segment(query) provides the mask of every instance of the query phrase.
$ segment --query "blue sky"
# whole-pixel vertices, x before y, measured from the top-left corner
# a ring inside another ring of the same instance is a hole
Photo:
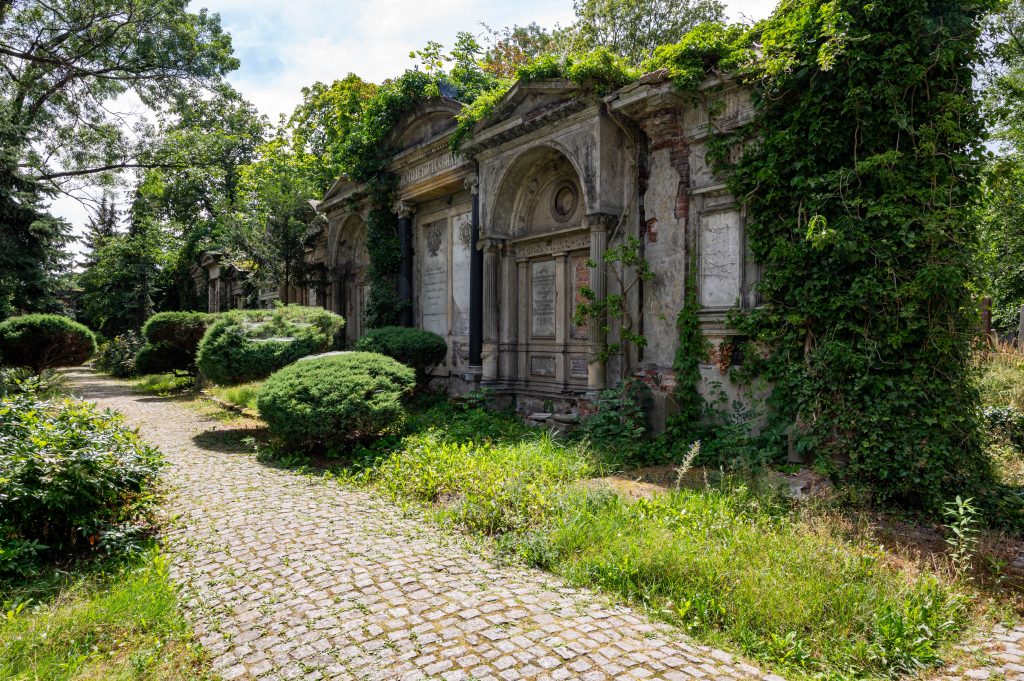
[[[451,46],[458,31],[483,32],[480,21],[494,28],[535,22],[545,27],[570,24],[573,14],[572,0],[524,0],[488,2],[468,0],[193,0],[190,7],[194,12],[204,7],[221,15],[222,25],[232,36],[235,53],[242,67],[227,77],[229,81],[275,123],[279,115],[291,112],[301,98],[301,88],[316,81],[330,82],[351,72],[376,82],[398,74],[413,64],[407,55],[432,39]],[[776,0],[725,0],[731,19],[767,17]],[[52,203],[51,211],[69,220],[79,233],[89,216],[86,208],[73,198],[63,197]]]

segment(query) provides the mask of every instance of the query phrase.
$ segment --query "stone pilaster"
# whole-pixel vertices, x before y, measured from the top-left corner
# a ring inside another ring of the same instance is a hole
[[[399,321],[401,325],[409,327],[413,326],[413,259],[412,236],[412,217],[415,209],[412,204],[400,201],[395,205],[394,210],[398,217],[398,233],[401,257],[399,268],[398,285],[399,298],[403,304]]]

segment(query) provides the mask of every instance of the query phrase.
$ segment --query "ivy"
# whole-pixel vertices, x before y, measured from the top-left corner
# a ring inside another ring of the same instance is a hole
[[[719,147],[751,139],[739,161],[726,169],[731,192],[746,201],[748,246],[765,271],[759,286],[764,305],[740,322],[741,330],[769,350],[763,373],[774,385],[769,404],[776,425],[792,424],[797,447],[845,480],[871,489],[876,499],[935,511],[957,494],[991,494],[992,470],[981,449],[978,401],[968,368],[977,321],[969,286],[975,276],[976,232],[973,210],[978,198],[983,129],[972,87],[972,67],[978,58],[979,20],[989,7],[987,2],[903,0],[867,4],[848,0],[784,0],[771,18],[751,31],[762,53],[743,77],[756,88],[754,123]]]
[[[515,79],[499,79],[493,88],[485,91],[471,101],[457,116],[458,123],[450,142],[452,151],[457,152],[465,141],[471,136],[477,124],[489,116],[497,105],[515,83],[563,78],[579,85],[584,93],[602,96],[637,80],[641,72],[603,46],[592,51],[580,54],[570,54],[563,57],[551,54],[543,54],[517,70]]]
[[[668,427],[676,432],[694,432],[701,421],[705,411],[705,400],[698,390],[701,382],[700,362],[708,357],[709,343],[702,333],[700,326],[699,313],[701,309],[696,290],[696,263],[694,258],[691,262],[686,276],[684,304],[677,316],[676,325],[679,343],[675,355],[672,367],[676,378],[676,385],[672,395],[677,411]]]

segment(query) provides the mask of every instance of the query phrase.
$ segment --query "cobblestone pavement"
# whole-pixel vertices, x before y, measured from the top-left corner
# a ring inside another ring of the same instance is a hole
[[[133,394],[125,384],[79,369],[68,373],[77,395],[122,412],[147,440],[160,447],[171,464],[165,476],[174,488],[169,511],[180,516],[167,538],[176,580],[180,582],[198,635],[222,679],[424,679],[510,681],[521,679],[666,679],[672,681],[751,679],[782,681],[726,653],[698,645],[630,609],[535,570],[496,565],[435,528],[402,514],[395,506],[369,494],[263,466],[250,455],[221,451],[201,434],[221,426],[170,400]]]
[[[1024,625],[1011,629],[998,627],[984,635],[984,637],[965,646],[966,655],[963,661],[943,671],[935,677],[935,681],[950,681],[962,679],[972,679],[980,681],[1024,681]]]
[[[615,605],[588,590],[572,588],[540,571],[496,565],[431,526],[401,514],[395,506],[369,494],[263,466],[250,455],[224,451],[208,433],[223,426],[169,400],[135,394],[123,383],[82,370],[68,372],[78,395],[123,413],[148,441],[159,446],[172,464],[165,475],[174,488],[169,511],[181,517],[167,537],[176,579],[182,583],[196,631],[222,679],[425,679],[509,681],[520,679],[667,679],[671,681],[754,679],[783,681],[720,651],[698,645],[626,607]],[[968,653],[959,664],[925,675],[934,681],[960,679],[1024,681],[1024,628],[998,629],[966,647]]]

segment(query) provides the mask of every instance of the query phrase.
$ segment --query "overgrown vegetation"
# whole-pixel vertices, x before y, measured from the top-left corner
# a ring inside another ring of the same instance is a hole
[[[141,441],[113,412],[100,413],[92,405],[67,399],[44,401],[31,390],[0,396],[0,574],[29,575],[47,561],[60,561],[98,549],[112,550],[131,549],[148,529],[147,516],[153,502],[153,487],[163,460],[157,451]]]
[[[374,352],[388,356],[413,369],[416,373],[417,382],[422,388],[429,380],[431,371],[446,358],[448,350],[447,343],[441,336],[428,331],[406,327],[384,327],[370,330],[356,342],[356,349],[365,352]]]
[[[133,331],[130,330],[101,344],[92,365],[100,371],[115,377],[124,378],[135,376],[138,372],[136,364],[136,357],[145,344],[145,340]]]

